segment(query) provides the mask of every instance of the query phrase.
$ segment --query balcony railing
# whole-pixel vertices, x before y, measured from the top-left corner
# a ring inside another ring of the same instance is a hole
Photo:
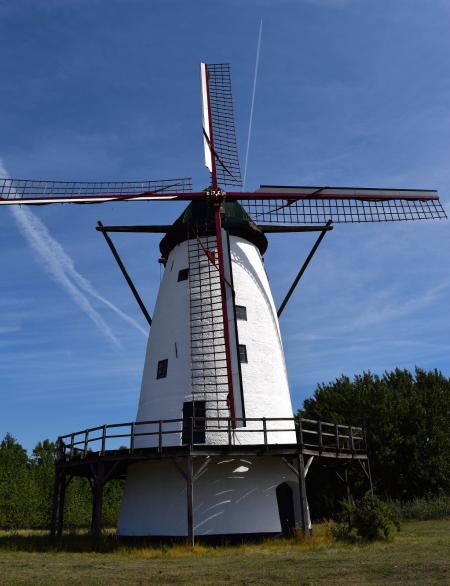
[[[161,455],[168,448],[180,447],[201,448],[233,448],[237,446],[259,448],[270,450],[278,447],[293,448],[306,453],[349,456],[362,455],[367,452],[363,428],[307,419],[298,416],[294,418],[255,418],[237,419],[237,427],[233,428],[231,418],[200,418],[156,420],[110,424],[87,429],[58,437],[59,459],[66,460],[85,458],[94,455],[104,456],[113,451],[131,455],[145,448],[151,448]]]

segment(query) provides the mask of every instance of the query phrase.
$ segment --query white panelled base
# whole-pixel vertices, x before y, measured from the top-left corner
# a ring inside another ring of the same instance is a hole
[[[286,481],[292,488],[295,517],[299,522],[298,499],[298,478],[280,457],[259,457],[251,459],[227,459],[214,457],[194,482],[194,535],[219,535],[281,533],[281,527],[275,487]],[[169,460],[154,460],[130,466],[127,479],[127,490],[124,496],[118,530],[119,535],[138,536],[187,536],[187,505],[186,482],[173,462]],[[205,458],[194,458],[194,474],[202,465]],[[179,458],[178,463],[183,468],[185,463]]]

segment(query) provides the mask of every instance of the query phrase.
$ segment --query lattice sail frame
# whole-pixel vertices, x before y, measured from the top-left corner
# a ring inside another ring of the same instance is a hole
[[[239,200],[257,224],[299,225],[324,223],[330,220],[337,223],[371,222],[440,219],[447,218],[436,191],[426,190],[401,190],[329,187],[285,187],[265,185],[255,192],[230,192],[225,195],[228,200]],[[113,201],[189,201],[209,197],[207,192],[192,192],[191,178],[118,182],[47,181],[0,178],[0,204],[28,204],[41,205],[51,203],[101,203]],[[235,120],[231,87],[231,69],[229,64],[209,64],[201,63],[201,74],[203,113],[203,129],[205,145],[205,162],[211,172],[212,188],[216,190],[222,187],[241,188],[242,184],[236,136]]]
[[[154,200],[163,199],[169,199],[167,195],[190,193],[192,189],[192,179],[186,178],[159,180],[127,181],[71,181],[33,180],[0,178],[0,204],[17,203],[35,204],[56,203],[101,203],[109,201],[122,200],[128,201],[138,198],[143,200],[150,199]]]
[[[334,223],[356,223],[443,219],[447,217],[435,190],[401,190],[352,188],[282,187],[260,186],[261,199],[240,200],[242,204],[256,223],[262,225],[267,224],[296,225],[325,223],[330,220]],[[269,199],[288,191],[290,196],[285,199]]]
[[[201,77],[203,116],[203,129],[205,145],[205,163],[211,172],[212,184],[216,183],[222,186],[242,187],[242,182],[236,134],[236,127],[232,93],[231,72],[230,64],[207,64],[201,63]]]

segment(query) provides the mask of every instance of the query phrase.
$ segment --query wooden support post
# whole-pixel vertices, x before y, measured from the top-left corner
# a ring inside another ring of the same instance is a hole
[[[352,425],[348,427],[349,443],[349,447],[353,455],[355,452],[355,448],[354,441]]]
[[[348,465],[346,465],[344,469],[344,479],[346,487],[346,496],[348,504],[350,505],[352,501],[351,487],[350,486],[348,470]],[[351,527],[352,520],[350,512],[348,515],[348,522]]]
[[[102,233],[117,263],[127,283],[145,318],[150,327],[152,323],[152,319],[145,306],[141,298],[138,293],[136,288],[127,271],[111,239],[104,228],[103,224],[99,221],[97,221],[98,226],[97,230]]]
[[[91,533],[97,537],[101,536],[102,528],[102,514],[103,500],[104,478],[104,463],[100,461],[97,465],[95,476],[93,480],[93,501],[92,512]]]
[[[368,476],[369,482],[370,490],[372,497],[374,494],[373,485],[371,472],[370,461],[368,457],[367,458],[368,472]]]
[[[51,532],[51,537],[55,537],[57,534],[58,526],[58,522],[59,504],[61,493],[61,487],[62,475],[60,471],[55,467],[55,474],[53,494],[52,505],[52,512],[50,534]]]
[[[348,503],[350,504],[353,499],[351,491],[350,481],[349,476],[348,469],[348,465],[346,465],[344,469],[344,478],[346,486],[346,495]]]
[[[63,531],[64,516],[65,498],[65,494],[67,485],[66,482],[65,473],[61,471],[60,475],[59,488],[59,494],[57,514],[56,531],[56,536],[61,538]]]
[[[70,437],[71,438],[70,445],[70,459],[72,459],[74,455],[74,434],[72,433]]]
[[[310,537],[309,521],[307,500],[306,493],[305,470],[303,454],[299,453],[297,457],[298,476],[299,482],[300,516],[301,514],[301,529],[303,533],[306,537]]]
[[[280,317],[284,309],[297,285],[302,276],[306,270],[311,260],[324,237],[327,231],[331,230],[331,220],[329,220],[326,225],[322,227],[321,232],[318,238],[307,257],[294,280],[289,290],[281,304],[277,312],[278,317]]]
[[[107,425],[103,425],[102,427],[102,431],[101,450],[101,455],[103,456],[105,455],[106,443],[107,429]]]
[[[367,456],[367,460],[368,472],[367,476],[368,476],[370,490],[372,497],[374,494],[373,485],[371,472],[370,461],[369,457]],[[367,441],[366,429],[364,426],[362,431],[363,441],[363,447],[367,455]]]
[[[187,514],[188,536],[188,543],[193,546],[195,541],[194,530],[193,505],[193,481],[194,477],[193,472],[193,460],[191,454],[189,454],[186,459],[186,472],[187,494]]]
[[[318,445],[320,453],[323,451],[323,442],[322,427],[322,423],[323,422],[319,421],[317,423],[317,427]]]
[[[336,454],[339,455],[340,451],[340,446],[339,429],[338,424],[335,424],[335,442]]]
[[[303,434],[303,428],[302,419],[301,415],[298,415],[297,422],[296,430],[297,438],[297,443],[301,451],[302,450],[303,450],[304,441]]]
[[[132,455],[134,452],[135,430],[135,422],[132,422],[131,426],[130,441],[130,448],[129,450]]]
[[[85,432],[84,445],[83,453],[83,457],[86,458],[88,450],[89,436],[89,430],[86,430]]]

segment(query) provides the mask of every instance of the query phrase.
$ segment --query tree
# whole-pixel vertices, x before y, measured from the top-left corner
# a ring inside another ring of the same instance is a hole
[[[8,432],[0,445],[0,527],[4,529],[17,529],[23,527],[27,522],[32,513],[32,500],[33,488],[29,473],[27,452]]]
[[[450,380],[437,371],[426,372],[416,367],[415,373],[398,369],[386,373],[381,377],[368,372],[355,376],[352,381],[344,375],[332,383],[318,385],[313,397],[304,401],[303,415],[308,418],[353,425],[364,425],[367,437],[368,451],[377,492],[382,496],[407,501],[415,498],[439,496],[450,493]],[[323,475],[327,484],[336,483],[335,475]]]
[[[0,444],[0,528],[10,530],[25,528],[50,528],[54,483],[56,445],[47,439],[36,445],[30,458],[25,450],[9,433]],[[92,510],[92,493],[87,479],[74,477],[67,488],[65,503],[65,523],[68,528],[90,527]],[[106,485],[104,491],[103,522],[105,526],[116,526],[124,484],[122,480],[111,480]]]
[[[34,520],[33,527],[47,528],[50,526],[54,480],[54,466],[56,450],[55,444],[46,438],[44,441],[37,444],[32,453],[30,470],[35,490],[35,498],[33,520]]]

